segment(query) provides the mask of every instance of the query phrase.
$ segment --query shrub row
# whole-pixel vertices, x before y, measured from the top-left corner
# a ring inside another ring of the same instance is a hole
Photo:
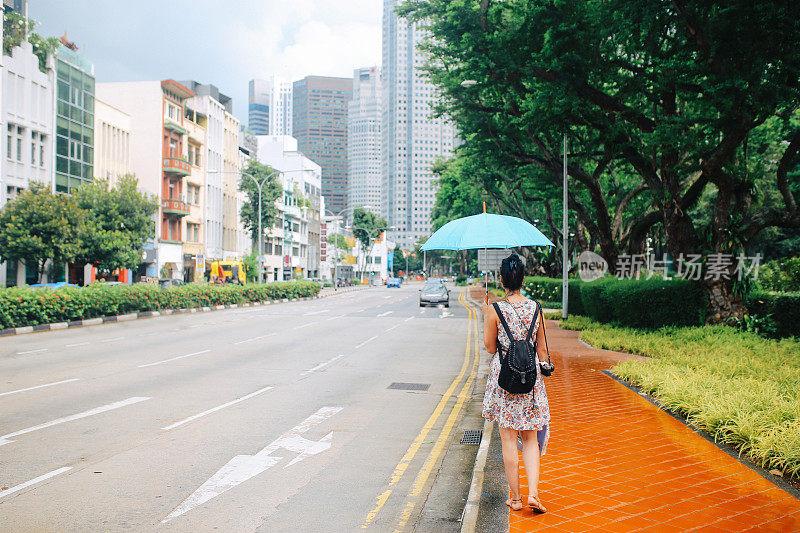
[[[86,319],[137,312],[192,308],[291,298],[318,296],[321,286],[315,282],[295,281],[273,283],[262,285],[228,285],[224,286],[202,285],[192,285],[163,289],[155,285],[142,284],[105,286],[98,284],[83,288],[67,288],[56,290],[36,290],[21,288],[0,289],[0,329]]]
[[[759,328],[760,332],[772,337],[787,337],[794,336],[800,338],[800,291],[794,292],[754,291],[749,294],[745,301],[749,315],[764,324]]]
[[[558,302],[562,301],[562,280],[557,278],[535,277],[529,276],[524,279],[523,288],[528,297],[541,302]],[[583,304],[581,293],[581,289],[584,283],[581,279],[569,279],[568,304],[568,312],[571,314],[584,314],[585,310]]]

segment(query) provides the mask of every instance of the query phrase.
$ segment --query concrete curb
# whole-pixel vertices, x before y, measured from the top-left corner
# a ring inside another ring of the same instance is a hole
[[[489,448],[493,434],[494,423],[486,418],[484,422],[483,432],[481,440],[473,469],[472,478],[468,495],[462,515],[460,533],[474,533],[476,530],[480,507],[481,497],[483,490],[484,474]],[[472,299],[470,293],[469,287],[466,287],[466,298],[480,310],[483,304]],[[485,370],[484,365],[481,363],[479,370]],[[473,393],[473,399],[479,396]],[[479,333],[483,330],[479,327]],[[477,401],[476,398],[471,401]]]
[[[494,425],[490,420],[486,419],[484,423],[483,434],[477,455],[476,456],[470,488],[462,516],[461,533],[472,533],[476,531],[477,524],[484,477],[484,472],[490,443],[492,438]]]
[[[47,331],[66,329],[111,323],[178,314],[205,312],[243,307],[272,305],[278,303],[285,303],[324,298],[357,290],[372,288],[368,286],[358,286],[340,290],[334,293],[322,294],[312,297],[304,297],[289,299],[270,300],[258,302],[250,302],[239,304],[220,305],[209,307],[174,309],[166,309],[159,311],[145,311],[120,315],[115,315],[79,320],[13,328],[9,328],[0,330],[0,337]]]

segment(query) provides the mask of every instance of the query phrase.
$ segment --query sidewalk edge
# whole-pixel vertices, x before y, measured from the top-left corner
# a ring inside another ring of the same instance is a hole
[[[487,419],[484,422],[483,434],[477,455],[476,456],[470,488],[462,516],[461,533],[473,533],[476,529],[478,517],[484,477],[484,472],[487,459],[489,446],[493,435],[494,423]]]

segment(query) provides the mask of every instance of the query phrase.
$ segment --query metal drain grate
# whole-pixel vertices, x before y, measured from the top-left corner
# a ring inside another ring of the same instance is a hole
[[[406,390],[415,391],[427,391],[431,384],[417,383],[394,382],[388,386],[388,389]]]
[[[482,437],[482,430],[465,430],[462,438],[460,443],[468,445],[479,445],[481,441]]]

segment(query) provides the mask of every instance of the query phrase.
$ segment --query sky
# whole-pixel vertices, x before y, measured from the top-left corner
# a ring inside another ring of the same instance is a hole
[[[355,68],[378,65],[381,57],[381,0],[29,0],[29,17],[39,22],[37,32],[43,35],[61,37],[66,30],[69,39],[78,45],[80,53],[94,63],[96,82],[140,81],[172,78],[178,80],[193,79],[199,82],[214,84],[225,94],[233,98],[234,113],[245,125],[247,118],[248,80],[255,78],[270,79],[275,73],[294,81],[310,75],[351,77]]]

